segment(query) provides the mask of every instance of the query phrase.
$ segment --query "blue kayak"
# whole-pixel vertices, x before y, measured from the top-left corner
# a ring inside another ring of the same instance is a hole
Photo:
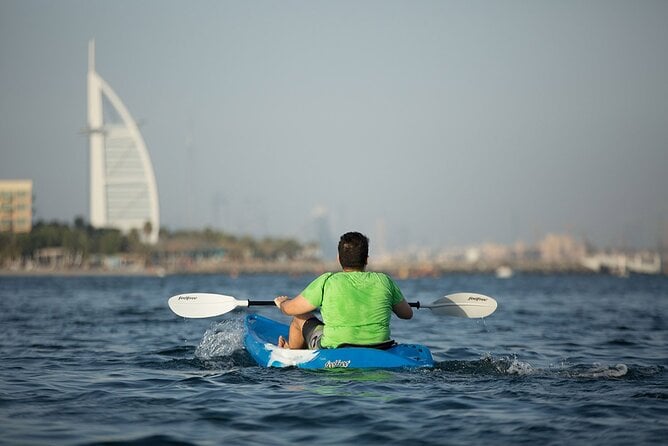
[[[433,367],[433,359],[430,351],[426,346],[417,344],[398,344],[386,350],[358,347],[348,347],[331,349],[309,350],[294,350],[277,347],[278,336],[288,337],[288,325],[273,320],[257,314],[248,314],[245,319],[245,336],[244,341],[245,347],[257,364],[264,367],[295,367],[307,369],[352,368],[394,368]]]

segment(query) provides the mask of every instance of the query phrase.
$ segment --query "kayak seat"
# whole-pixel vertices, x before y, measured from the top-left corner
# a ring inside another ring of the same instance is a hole
[[[375,349],[386,350],[391,348],[398,344],[393,340],[389,340],[381,343],[364,345],[354,344],[349,344],[347,343],[339,345],[337,348],[371,348]]]

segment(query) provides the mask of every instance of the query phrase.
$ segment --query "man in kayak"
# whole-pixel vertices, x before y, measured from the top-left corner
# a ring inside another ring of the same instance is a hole
[[[359,232],[349,232],[341,236],[338,246],[338,259],[343,271],[334,273],[330,272],[321,275],[307,286],[299,295],[292,299],[285,296],[279,296],[273,301],[284,314],[293,316],[290,326],[288,341],[281,336],[278,341],[279,347],[295,349],[335,348],[344,345],[381,347],[390,343],[390,320],[392,312],[402,319],[412,319],[413,311],[392,279],[384,273],[365,271],[367,265],[369,242],[368,238]],[[319,320],[313,313],[318,308],[324,321]]]

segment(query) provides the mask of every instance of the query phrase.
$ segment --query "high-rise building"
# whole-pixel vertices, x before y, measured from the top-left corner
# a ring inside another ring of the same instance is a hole
[[[326,260],[331,260],[336,258],[337,252],[337,247],[338,239],[334,239],[331,232],[329,220],[329,215],[327,209],[323,206],[318,206],[313,210],[312,217],[312,222],[315,233],[315,237],[319,244],[322,258]]]
[[[30,232],[32,228],[32,189],[33,185],[32,180],[0,180],[0,232],[8,232],[21,233]]]
[[[95,46],[93,40],[89,44],[88,89],[88,125],[90,160],[90,222],[92,226],[116,228],[126,232],[136,229],[146,242],[157,243],[159,228],[159,208],[157,188],[152,164],[144,141],[136,123],[118,96],[95,70]]]

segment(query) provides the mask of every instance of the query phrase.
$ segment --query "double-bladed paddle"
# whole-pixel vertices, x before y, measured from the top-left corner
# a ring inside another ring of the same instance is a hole
[[[273,306],[275,301],[259,301],[241,300],[227,295],[208,293],[187,293],[173,296],[168,300],[169,307],[175,314],[187,318],[202,318],[215,317],[230,312],[238,307],[259,306]],[[429,304],[423,304],[419,302],[409,302],[410,307],[421,308],[429,308],[434,314],[468,318],[482,318],[490,315],[497,309],[497,302],[491,297],[475,293],[455,293],[443,297]]]

